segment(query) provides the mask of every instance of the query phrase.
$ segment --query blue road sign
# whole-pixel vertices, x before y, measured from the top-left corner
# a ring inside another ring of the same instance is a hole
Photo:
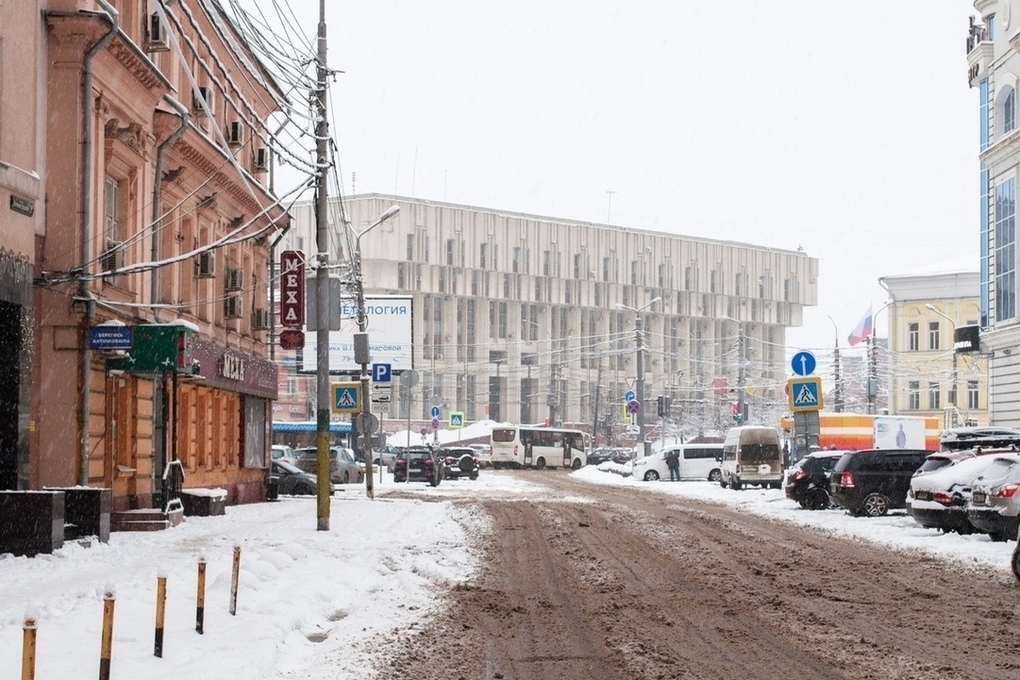
[[[433,418],[432,421],[432,426],[433,430],[437,430],[439,426],[439,419],[437,418]]]
[[[431,416],[434,418],[438,418],[440,414],[440,407],[438,406],[433,406],[431,409]]]
[[[802,377],[789,379],[787,384],[788,390],[788,403],[790,410],[795,412],[808,411],[817,411],[823,409],[823,394],[820,376],[806,376]]]
[[[464,412],[451,412],[449,416],[449,428],[462,428],[464,425]]]
[[[126,350],[132,348],[133,328],[129,326],[102,325],[89,327],[89,349],[100,350]]]
[[[628,402],[636,400],[636,393],[632,390],[628,390],[624,396],[624,400]]]
[[[814,373],[816,366],[816,357],[809,351],[801,350],[794,355],[791,362],[793,371],[796,375],[805,376]]]
[[[390,384],[392,381],[392,366],[388,363],[372,363],[372,379],[374,383]]]
[[[350,382],[348,383],[335,383],[331,384],[331,391],[332,397],[331,401],[332,411],[338,413],[356,414],[361,412],[361,382]]]

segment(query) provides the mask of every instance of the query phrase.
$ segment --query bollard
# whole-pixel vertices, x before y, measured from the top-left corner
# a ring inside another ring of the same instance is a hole
[[[197,595],[196,602],[196,631],[200,634],[204,634],[204,609],[205,591],[206,561],[203,555],[199,558],[198,567]]]
[[[163,652],[164,629],[165,613],[166,591],[166,584],[167,578],[165,574],[159,573],[157,577],[156,616],[155,627],[154,656],[162,658]]]
[[[111,668],[112,636],[115,595],[113,588],[107,585],[104,595],[103,620],[100,665],[99,680],[109,680]]]
[[[231,587],[229,611],[231,615],[236,615],[236,607],[239,573],[241,546],[235,544],[233,551],[232,582]]]
[[[23,647],[21,680],[34,680],[35,672],[36,646],[36,620],[34,615],[26,614],[23,627]]]

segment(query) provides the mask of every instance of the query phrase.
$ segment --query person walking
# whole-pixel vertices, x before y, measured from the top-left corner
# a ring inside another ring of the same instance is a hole
[[[679,454],[677,450],[673,449],[668,452],[665,457],[665,460],[670,473],[670,481],[680,481],[679,462]]]

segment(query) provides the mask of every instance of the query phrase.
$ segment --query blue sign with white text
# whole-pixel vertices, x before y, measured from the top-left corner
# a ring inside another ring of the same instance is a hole
[[[102,325],[89,327],[89,348],[96,350],[124,350],[131,349],[133,345],[133,328],[129,326]]]

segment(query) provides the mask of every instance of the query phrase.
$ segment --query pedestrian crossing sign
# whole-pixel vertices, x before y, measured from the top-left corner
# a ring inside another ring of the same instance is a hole
[[[332,383],[330,387],[331,403],[331,411],[334,413],[347,414],[358,414],[362,412],[361,382],[346,382],[344,383]]]
[[[823,394],[821,382],[821,378],[817,376],[798,376],[787,381],[786,389],[789,407],[792,412],[817,411],[823,409]]]

